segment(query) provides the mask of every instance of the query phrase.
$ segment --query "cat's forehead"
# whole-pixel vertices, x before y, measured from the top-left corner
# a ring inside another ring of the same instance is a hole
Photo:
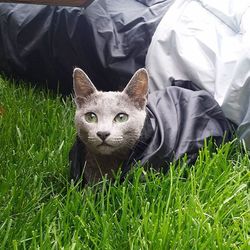
[[[89,97],[87,102],[86,103],[85,108],[91,109],[95,108],[100,109],[104,109],[115,110],[122,107],[122,108],[127,109],[133,108],[134,106],[131,102],[131,101],[127,95],[121,92],[104,92],[98,91],[100,92],[95,93],[90,96]]]
[[[106,103],[108,101],[110,102],[119,104],[120,103],[127,102],[128,100],[128,96],[121,92],[111,92],[113,91],[107,92],[102,92],[98,91],[100,92],[95,93],[92,98],[94,102]]]

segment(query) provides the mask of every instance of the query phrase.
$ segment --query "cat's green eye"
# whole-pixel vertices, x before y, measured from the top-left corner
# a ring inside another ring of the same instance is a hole
[[[97,123],[98,119],[96,114],[92,112],[89,112],[85,114],[85,120],[89,123]]]
[[[119,115],[118,113],[114,119],[115,122],[120,122],[118,123],[126,122],[128,119],[128,115],[124,113],[119,113]]]

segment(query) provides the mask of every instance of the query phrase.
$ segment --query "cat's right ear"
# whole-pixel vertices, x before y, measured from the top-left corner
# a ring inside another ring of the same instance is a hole
[[[127,85],[123,91],[124,92],[126,93],[137,106],[140,109],[144,109],[146,105],[148,92],[148,74],[146,70],[147,69],[142,68],[138,70],[137,70]]]
[[[83,104],[87,97],[97,91],[97,90],[85,72],[79,68],[75,68],[73,72],[73,87],[75,95],[75,101],[77,106],[79,107]]]

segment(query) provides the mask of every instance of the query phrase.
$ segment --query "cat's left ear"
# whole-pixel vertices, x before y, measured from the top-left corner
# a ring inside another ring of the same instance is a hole
[[[138,70],[137,70],[127,85],[123,91],[123,92],[127,94],[131,99],[140,109],[144,109],[147,101],[148,89],[148,74],[146,69],[142,68]]]
[[[87,97],[97,91],[97,90],[85,72],[79,68],[75,68],[73,72],[73,85],[75,96],[75,101],[78,107],[79,107],[83,104]]]

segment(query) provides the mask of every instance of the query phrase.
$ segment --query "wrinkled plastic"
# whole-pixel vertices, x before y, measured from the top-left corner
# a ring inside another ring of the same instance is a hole
[[[82,68],[95,83],[98,89],[107,90],[117,90],[124,86],[136,70],[145,65],[145,56],[153,34],[158,24],[173,0],[158,1],[142,0],[138,1],[134,0],[96,0],[86,8],[45,6],[21,4],[0,4],[0,71],[41,85],[46,85],[50,88],[55,89],[59,86],[61,93],[70,93],[72,89],[72,71],[75,66]]]
[[[152,42],[149,48],[146,60],[146,68],[149,70],[151,91],[163,88],[170,85],[169,77],[174,77],[175,79],[190,80],[197,84],[200,88],[209,91],[219,103],[226,116],[239,126],[238,133],[239,137],[245,140],[246,143],[250,150],[250,37],[250,0],[225,0],[221,1],[213,0],[176,0],[164,17],[158,27],[153,37]]]

